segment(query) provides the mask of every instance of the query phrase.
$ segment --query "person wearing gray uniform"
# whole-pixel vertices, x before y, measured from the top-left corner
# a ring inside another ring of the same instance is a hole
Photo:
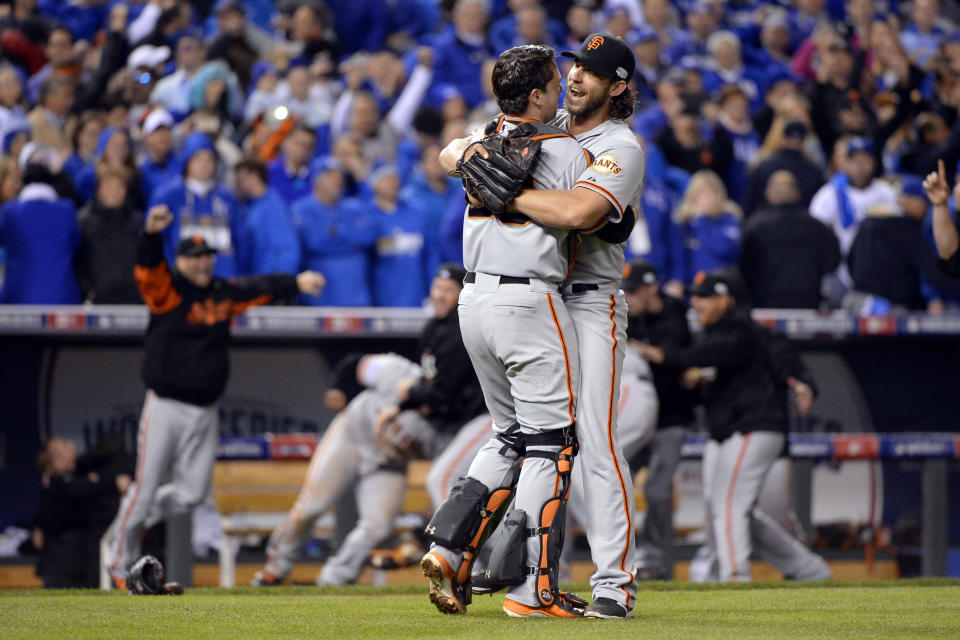
[[[623,41],[609,34],[598,33],[588,36],[577,51],[562,54],[575,60],[568,74],[564,106],[552,123],[573,135],[591,155],[592,163],[576,180],[571,190],[525,189],[509,207],[545,225],[575,231],[573,265],[564,283],[563,298],[575,328],[580,351],[581,383],[578,396],[577,427],[586,515],[585,526],[596,571],[590,579],[594,600],[584,615],[599,618],[631,617],[636,596],[633,483],[617,430],[617,412],[626,338],[626,304],[620,288],[624,264],[624,242],[635,224],[645,165],[643,150],[624,119],[633,113],[635,98],[627,86],[635,67],[633,53]]]
[[[792,375],[800,370],[795,364],[784,366],[785,356],[776,350],[782,348],[764,328],[753,322],[744,306],[736,304],[743,296],[738,279],[721,272],[699,273],[690,288],[691,302],[705,333],[703,342],[686,348],[657,347],[639,343],[643,356],[652,362],[686,370],[683,377],[689,386],[703,385],[705,412],[710,434],[703,457],[703,479],[710,544],[717,556],[719,581],[750,581],[750,552],[773,564],[778,570],[796,580],[826,580],[831,574],[824,560],[812,552],[757,506],[758,496],[771,466],[785,447],[787,388],[810,387]]]
[[[571,470],[576,452],[575,415],[580,372],[576,334],[559,290],[569,270],[568,231],[546,227],[524,216],[511,214],[497,216],[473,204],[467,207],[464,222],[464,263],[468,271],[458,305],[463,339],[479,379],[493,423],[494,436],[482,446],[466,474],[454,486],[425,529],[433,545],[420,564],[430,583],[430,601],[443,613],[464,613],[471,598],[471,569],[476,555],[501,518],[506,532],[492,553],[491,570],[509,588],[503,607],[508,616],[581,617],[587,602],[558,589],[558,572]],[[493,91],[504,114],[485,133],[506,133],[523,122],[533,127],[542,147],[532,176],[540,189],[570,189],[587,167],[587,157],[572,135],[544,124],[555,116],[561,90],[560,77],[552,49],[536,44],[507,49],[498,59],[493,70]]]

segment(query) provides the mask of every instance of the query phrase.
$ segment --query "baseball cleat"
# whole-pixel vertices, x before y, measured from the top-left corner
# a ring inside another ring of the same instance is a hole
[[[424,576],[430,580],[430,600],[440,612],[448,614],[461,614],[466,612],[466,606],[470,601],[470,591],[469,584],[465,585],[457,582],[454,571],[439,553],[432,551],[424,555],[420,562],[420,566]]]
[[[264,571],[257,571],[254,575],[251,581],[251,586],[259,587],[276,586],[280,585],[283,581],[282,577],[275,576],[274,574]]]
[[[611,619],[612,618],[627,618],[633,616],[633,610],[628,610],[621,604],[610,598],[604,597],[597,597],[594,601],[585,611],[584,617],[591,618]]]
[[[125,578],[121,578],[110,576],[111,584],[114,589],[122,591],[127,591],[127,584]]]
[[[509,617],[542,617],[575,618],[584,616],[585,601],[572,594],[561,592],[556,597],[553,604],[546,606],[528,606],[508,598],[504,600],[503,610]]]

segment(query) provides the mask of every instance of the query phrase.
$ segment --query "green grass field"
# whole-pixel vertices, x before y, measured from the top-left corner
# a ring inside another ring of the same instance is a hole
[[[806,585],[794,583],[760,583],[710,586],[681,583],[648,583],[641,586],[636,617],[624,621],[586,620],[509,619],[501,612],[502,595],[478,597],[465,616],[442,616],[427,602],[425,587],[356,587],[336,589],[309,587],[191,589],[184,596],[140,597],[93,591],[0,591],[0,637],[15,639],[133,638],[154,637],[211,639],[268,638],[348,638],[352,640],[410,638],[492,640],[502,638],[689,638],[697,640],[767,638],[886,638],[907,639],[960,638],[960,580],[903,580],[894,582],[833,583]],[[585,585],[575,585],[578,593],[589,593]]]

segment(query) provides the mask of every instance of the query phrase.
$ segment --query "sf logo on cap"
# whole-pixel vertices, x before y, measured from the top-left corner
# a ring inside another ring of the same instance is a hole
[[[599,49],[603,44],[605,40],[603,36],[595,36],[591,41],[587,48],[588,52],[590,50]]]

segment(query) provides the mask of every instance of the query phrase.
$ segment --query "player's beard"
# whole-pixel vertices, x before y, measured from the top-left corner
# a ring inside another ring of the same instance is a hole
[[[597,92],[596,94],[589,94],[582,104],[578,107],[572,109],[569,99],[569,94],[565,94],[564,99],[564,107],[570,115],[582,118],[588,118],[602,108],[606,102],[607,98],[606,93]]]

